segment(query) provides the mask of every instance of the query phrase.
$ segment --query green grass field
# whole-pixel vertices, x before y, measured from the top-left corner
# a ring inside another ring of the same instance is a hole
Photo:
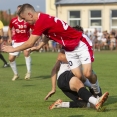
[[[51,70],[55,62],[57,57],[57,53],[36,53],[31,54],[32,58],[32,75],[30,80],[26,81],[24,78],[26,71],[25,61],[23,56],[22,54],[16,59],[18,70],[20,77],[17,81],[11,81],[13,74],[11,68],[2,68],[3,63],[0,59],[0,113],[0,117],[117,117],[117,51],[103,51],[101,52],[95,52],[95,61],[93,64],[93,68],[97,74],[98,76],[98,80],[103,92],[107,91],[110,93],[109,97],[107,101],[104,105],[106,108],[104,112],[99,112],[95,111],[97,110],[84,108],[84,109],[77,108],[73,109],[69,108],[65,108],[50,110],[48,108],[49,105],[59,98],[65,101],[69,101],[69,100],[57,87],[57,91],[56,94],[51,97],[48,101],[44,101],[44,98],[46,95],[51,89],[51,83],[50,76]],[[3,53],[3,54],[8,61],[8,55],[7,53]]]

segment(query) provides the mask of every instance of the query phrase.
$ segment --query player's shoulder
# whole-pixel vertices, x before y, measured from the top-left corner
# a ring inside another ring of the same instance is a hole
[[[11,20],[12,23],[18,20],[18,17],[13,17]]]
[[[18,17],[14,17],[10,20],[14,20],[19,18]]]
[[[51,18],[54,17],[50,15],[45,13],[41,13],[40,12],[39,17]]]

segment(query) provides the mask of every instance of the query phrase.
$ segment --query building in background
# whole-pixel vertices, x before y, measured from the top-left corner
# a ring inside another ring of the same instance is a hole
[[[45,10],[47,14],[49,14],[53,16],[56,16],[56,5],[55,7],[56,0],[46,0],[45,5],[46,3],[45,8],[47,10]]]
[[[46,13],[50,14],[51,15],[56,16],[61,19],[68,23],[69,25],[73,26],[77,25],[81,25],[83,28],[88,29],[92,29],[96,28],[102,31],[105,30],[109,31],[113,29],[117,29],[117,0],[46,0]]]

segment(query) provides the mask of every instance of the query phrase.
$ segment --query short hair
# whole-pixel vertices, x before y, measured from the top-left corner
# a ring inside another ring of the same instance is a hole
[[[18,5],[17,8],[21,7],[20,8],[23,6],[22,5]]]
[[[18,12],[19,17],[20,15],[20,14],[24,12],[26,9],[31,9],[29,10],[35,11],[34,7],[31,5],[27,3],[22,5],[21,6],[21,7],[19,11]]]
[[[73,27],[75,29],[79,31],[85,32],[84,31],[82,27],[78,25],[77,25]]]

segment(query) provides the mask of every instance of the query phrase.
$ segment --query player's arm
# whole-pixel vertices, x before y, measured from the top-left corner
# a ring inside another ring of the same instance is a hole
[[[39,44],[40,45],[32,47],[28,50],[33,51],[37,51],[41,49],[49,40],[49,38],[45,36],[44,37],[43,35],[42,40]]]
[[[38,39],[39,38],[41,37],[37,35],[31,35],[29,39],[23,44],[22,45],[15,48],[14,48],[11,46],[5,46],[5,44],[2,48],[3,51],[8,52],[15,52],[24,50],[28,48],[31,48]],[[43,42],[39,45],[40,49],[44,44]]]
[[[12,43],[12,28],[9,27],[8,30],[8,41],[7,41],[9,45]]]
[[[60,61],[58,59],[54,66],[51,72],[51,80],[52,88],[50,92],[49,92],[45,98],[45,100],[46,100],[53,95],[56,91],[56,87],[57,75],[58,72],[60,67]]]

